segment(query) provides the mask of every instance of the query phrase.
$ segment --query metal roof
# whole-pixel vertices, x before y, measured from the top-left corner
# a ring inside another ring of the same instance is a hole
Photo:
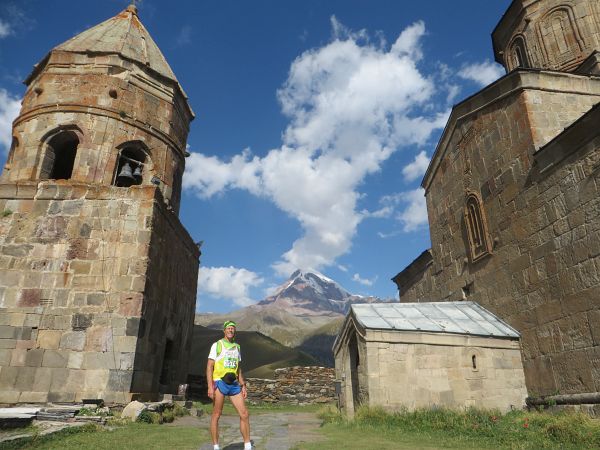
[[[361,326],[367,329],[374,329],[450,333],[482,336],[519,338],[520,334],[516,330],[475,302],[427,302],[423,303],[395,303],[355,304],[351,306],[351,312]]]

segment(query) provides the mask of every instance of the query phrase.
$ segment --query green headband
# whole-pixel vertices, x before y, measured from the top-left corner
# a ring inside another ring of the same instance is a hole
[[[223,327],[223,329],[227,328],[229,326],[237,327],[236,323],[233,321],[225,321]]]

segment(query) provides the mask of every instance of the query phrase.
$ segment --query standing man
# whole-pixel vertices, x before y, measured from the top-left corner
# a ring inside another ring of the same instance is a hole
[[[240,420],[240,429],[244,442],[244,450],[251,450],[249,415],[245,402],[247,395],[247,390],[240,366],[241,358],[240,346],[235,342],[236,323],[232,321],[226,321],[223,326],[224,338],[212,344],[208,358],[206,373],[208,388],[208,397],[213,400],[213,409],[210,428],[214,450],[220,450],[218,442],[219,438],[218,423],[222,412],[225,396],[229,396],[231,402],[239,414]]]

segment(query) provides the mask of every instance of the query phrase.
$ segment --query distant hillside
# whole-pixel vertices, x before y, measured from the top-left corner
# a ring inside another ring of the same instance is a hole
[[[328,324],[324,325],[313,331],[305,337],[304,341],[296,348],[314,357],[323,365],[327,367],[334,367],[334,357],[332,348],[343,322],[344,318],[343,317],[334,320]]]
[[[389,302],[393,300],[382,300],[376,297],[366,297],[351,294],[334,281],[319,273],[296,271],[273,294],[257,304],[224,314],[196,314],[195,324],[220,330],[225,320],[236,320],[239,330],[259,332],[288,347],[296,348],[312,356],[327,366],[333,366],[334,362],[331,348],[339,330],[342,321],[351,305],[357,303]]]
[[[283,367],[321,365],[315,358],[299,350],[286,347],[273,339],[258,332],[252,331],[238,331],[237,340],[242,349],[242,368],[245,374],[250,377],[269,378],[273,377],[275,369]],[[205,374],[207,359],[211,344],[223,337],[223,331],[211,329],[195,324],[193,333],[192,356],[189,372],[193,374]]]

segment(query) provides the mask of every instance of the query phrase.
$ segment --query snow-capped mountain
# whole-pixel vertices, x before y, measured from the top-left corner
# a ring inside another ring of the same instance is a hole
[[[366,303],[382,301],[375,297],[364,297],[351,294],[334,281],[318,272],[298,270],[291,275],[289,279],[278,288],[274,294],[261,301],[258,305],[265,306],[270,305],[298,310],[305,310],[305,312],[314,314],[333,313],[345,314],[352,303]]]
[[[382,300],[376,297],[368,297],[351,294],[333,280],[315,271],[302,271],[298,270],[271,295],[259,303],[224,314],[197,314],[194,323],[219,330],[225,320],[236,320],[239,330],[260,332],[287,346],[298,348],[321,360],[324,364],[333,365],[333,358],[331,347],[343,320],[351,304],[390,301],[394,300]]]

